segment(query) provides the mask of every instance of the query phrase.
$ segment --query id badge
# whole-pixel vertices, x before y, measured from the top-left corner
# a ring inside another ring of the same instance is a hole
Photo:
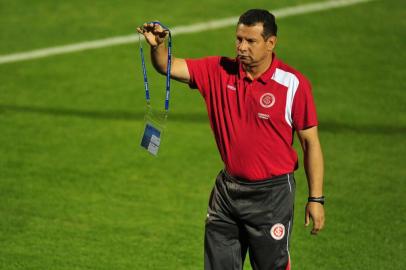
[[[151,108],[149,107],[146,112],[143,128],[143,132],[140,146],[145,150],[154,156],[157,156],[161,145],[162,137],[166,122],[166,114],[159,112],[153,112]]]

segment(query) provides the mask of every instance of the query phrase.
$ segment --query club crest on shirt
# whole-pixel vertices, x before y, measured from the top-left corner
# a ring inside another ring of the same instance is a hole
[[[285,226],[283,224],[279,223],[273,225],[270,231],[271,236],[276,240],[280,240],[284,237],[285,233]]]
[[[260,102],[261,106],[265,108],[269,108],[273,106],[275,102],[275,96],[273,94],[269,93],[264,93],[260,98]]]

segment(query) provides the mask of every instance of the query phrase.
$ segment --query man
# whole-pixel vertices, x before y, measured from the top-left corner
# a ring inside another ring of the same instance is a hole
[[[324,227],[323,158],[318,137],[316,113],[309,82],[302,74],[277,59],[273,51],[276,44],[277,27],[274,16],[266,10],[254,9],[246,12],[239,18],[236,31],[236,43],[237,57],[233,59],[224,57],[208,57],[200,59],[172,59],[171,77],[179,81],[189,84],[191,88],[198,88],[205,100],[209,118],[219,151],[225,166],[218,176],[210,198],[205,230],[205,269],[226,270],[242,269],[247,250],[249,251],[251,264],[254,270],[283,269],[290,269],[289,240],[292,228],[295,181],[293,175],[298,166],[297,155],[292,146],[294,132],[298,134],[304,154],[304,165],[308,181],[309,197],[305,212],[305,226],[313,220],[312,234],[316,234]],[[136,29],[143,34],[150,45],[152,63],[158,72],[166,74],[167,52],[164,44],[166,33],[159,24],[151,23]]]

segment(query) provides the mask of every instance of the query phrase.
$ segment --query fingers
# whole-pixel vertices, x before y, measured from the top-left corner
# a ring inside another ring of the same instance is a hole
[[[145,23],[144,24],[136,28],[137,32],[142,34],[148,32],[152,32],[151,29],[154,28],[149,25],[150,24]]]
[[[324,225],[324,219],[318,218],[320,219],[313,219],[313,227],[311,233],[311,234],[316,235],[323,229]]]
[[[313,227],[311,233],[313,235],[317,235],[322,228],[322,223],[321,221],[316,219],[317,220],[313,219]]]
[[[310,222],[310,213],[308,209],[308,207],[306,207],[305,212],[305,225],[306,227],[309,226]]]
[[[160,36],[164,35],[165,37],[167,30],[164,30],[162,26],[158,23],[160,22],[152,22],[150,23],[144,23],[143,25],[136,28],[139,33],[151,33],[155,35],[160,35]]]

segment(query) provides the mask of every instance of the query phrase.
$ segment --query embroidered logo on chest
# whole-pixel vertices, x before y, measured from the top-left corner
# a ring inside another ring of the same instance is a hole
[[[261,106],[265,108],[269,108],[273,106],[275,102],[275,96],[273,94],[269,93],[264,93],[260,98],[260,102]]]

